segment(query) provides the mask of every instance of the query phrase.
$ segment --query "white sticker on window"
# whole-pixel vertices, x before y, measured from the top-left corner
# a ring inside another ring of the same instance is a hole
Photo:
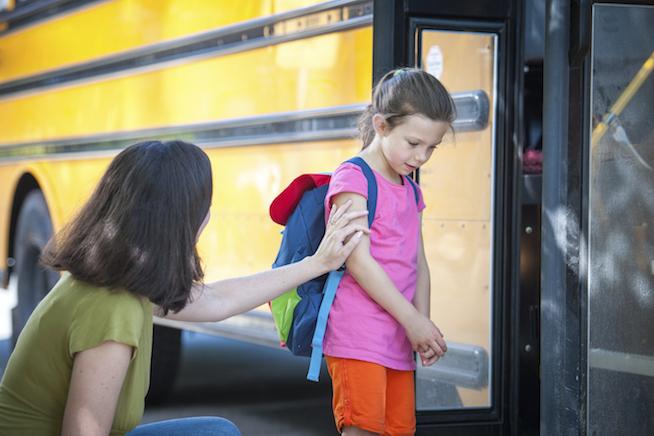
[[[443,72],[443,65],[444,63],[442,51],[438,45],[434,45],[430,47],[426,60],[426,71],[434,76],[440,80]]]

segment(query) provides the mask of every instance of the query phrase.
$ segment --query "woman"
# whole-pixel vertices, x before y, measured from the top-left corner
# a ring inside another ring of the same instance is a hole
[[[179,141],[166,142],[150,141],[130,146],[115,157],[91,197],[77,216],[46,246],[42,260],[45,265],[63,272],[62,278],[35,310],[21,333],[0,385],[0,434],[120,435],[132,430],[141,421],[149,380],[153,314],[171,319],[202,322],[219,321],[258,306],[291,288],[342,265],[367,228],[349,223],[367,212],[347,213],[348,204],[333,212],[323,241],[315,254],[291,265],[253,275],[203,284],[203,272],[195,245],[208,220],[212,191],[211,167],[207,155],[197,146]],[[220,417],[168,421],[135,428],[134,435],[157,434],[240,434],[234,425]]]

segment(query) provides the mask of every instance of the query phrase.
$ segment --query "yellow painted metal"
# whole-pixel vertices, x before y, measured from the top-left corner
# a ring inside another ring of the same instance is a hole
[[[618,118],[631,100],[637,93],[642,85],[649,77],[654,70],[654,51],[653,51],[630,82],[598,124],[593,129],[591,139],[591,147],[594,149],[608,129],[612,119]]]
[[[441,79],[450,92],[484,90],[490,99],[489,126],[480,131],[456,133],[455,137],[449,136],[433,155],[431,159],[421,170],[421,183],[427,208],[423,214],[423,233],[426,253],[432,275],[431,306],[432,319],[444,332],[449,341],[480,346],[492,354],[490,346],[492,312],[491,263],[491,234],[493,150],[494,86],[494,37],[490,35],[434,31],[425,31],[422,41],[422,59],[426,60],[430,53],[441,53],[442,59],[433,61],[433,71],[441,71]],[[484,407],[489,405],[488,387],[479,391],[458,388],[464,407]]]
[[[268,207],[273,198],[300,173],[332,171],[341,162],[355,154],[359,147],[356,140],[327,141],[296,144],[266,145],[232,148],[206,148],[212,162],[214,190],[212,205],[212,217],[197,246],[206,266],[206,279],[211,280],[250,273],[272,266],[281,238],[281,227],[273,223],[268,214]],[[109,154],[104,157],[41,160],[14,164],[0,164],[0,207],[0,255],[6,260],[8,239],[8,229],[14,190],[20,176],[25,173],[35,174],[47,201],[55,230],[59,230],[83,205],[113,156]]]
[[[61,67],[80,63],[143,46],[174,39],[260,17],[318,3],[316,0],[206,0],[115,0],[96,3],[53,18],[37,25],[24,28],[0,38],[0,51],[2,58],[12,61],[3,63],[0,69],[0,83]]]
[[[4,123],[0,132],[0,144],[51,139],[183,124],[272,113],[366,102],[369,98],[372,72],[372,32],[370,27],[356,30],[324,35],[240,53],[198,61],[165,69],[47,91],[33,95],[0,100],[0,118]]]
[[[199,242],[198,249],[207,265],[207,279],[213,279],[250,273],[271,267],[281,240],[282,227],[272,222],[267,211],[270,203],[294,178],[303,173],[332,171],[343,161],[355,154],[360,149],[356,140],[344,140],[293,144],[271,145],[207,150],[213,164],[214,195],[211,214],[211,220]]]
[[[0,255],[0,269],[6,268],[6,261],[8,253],[9,235],[9,230],[12,208],[12,203],[16,184],[24,170],[24,165],[0,165]],[[3,283],[0,283],[1,288]]]
[[[35,178],[44,194],[55,229],[59,229],[74,213],[84,202],[102,173],[108,164],[110,157],[88,159],[64,159],[23,161],[15,163],[9,162],[0,163],[0,220],[0,255],[4,265],[7,255],[9,240],[9,228],[15,191],[20,177],[27,173]]]

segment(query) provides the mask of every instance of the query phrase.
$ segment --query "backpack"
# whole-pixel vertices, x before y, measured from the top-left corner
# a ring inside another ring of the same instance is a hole
[[[281,345],[287,347],[294,355],[311,356],[307,378],[312,381],[318,381],[322,352],[322,343],[331,306],[339,283],[344,273],[344,265],[337,270],[311,280],[277,297],[269,303]],[[285,226],[279,250],[272,267],[277,268],[300,260],[315,253],[325,233],[325,216],[324,203],[331,178],[331,174],[305,174],[298,177],[274,199],[270,206],[270,216],[274,222]],[[377,185],[374,174],[365,161],[359,157],[354,157],[346,162],[359,166],[367,180],[368,188],[368,224],[371,229],[376,208],[377,198]],[[413,188],[417,205],[419,200],[416,184],[410,178],[404,177]]]

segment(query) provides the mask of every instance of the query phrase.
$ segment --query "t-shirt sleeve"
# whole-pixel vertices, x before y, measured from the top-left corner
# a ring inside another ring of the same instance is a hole
[[[125,344],[134,348],[132,359],[136,356],[145,321],[143,307],[138,298],[125,292],[113,292],[102,290],[96,295],[90,295],[82,299],[78,304],[69,332],[69,353],[72,358],[75,353],[95,347],[107,341],[112,341]]]
[[[422,190],[420,186],[416,184],[417,188],[418,196],[418,212],[422,212],[426,207],[426,204],[425,204]]]
[[[338,194],[347,192],[361,195],[367,199],[368,191],[367,180],[359,167],[350,163],[344,163],[336,169],[331,178],[327,194],[325,198],[325,206],[326,216],[328,216],[331,209],[331,201],[334,196]]]

